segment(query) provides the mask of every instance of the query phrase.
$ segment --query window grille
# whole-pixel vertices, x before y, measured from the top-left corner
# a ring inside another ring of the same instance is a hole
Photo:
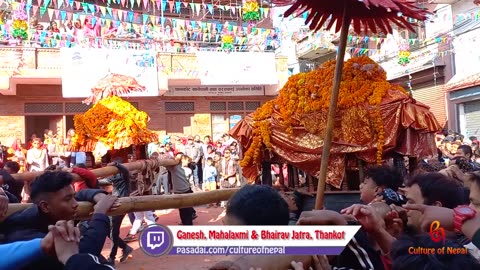
[[[63,114],[63,103],[27,103],[24,105],[24,109],[25,113],[59,113]]]
[[[246,102],[245,106],[247,111],[254,111],[261,106],[261,103],[259,101],[256,101],[252,102]]]
[[[165,111],[168,112],[190,111],[194,111],[195,105],[194,107],[194,102],[165,102]]]
[[[226,111],[226,102],[210,102],[210,110],[213,111]]]
[[[243,111],[244,109],[244,103],[242,102],[228,102],[228,110],[231,111]]]

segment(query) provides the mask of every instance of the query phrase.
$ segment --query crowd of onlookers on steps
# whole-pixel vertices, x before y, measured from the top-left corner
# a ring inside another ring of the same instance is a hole
[[[253,51],[259,52],[268,51],[275,51],[280,45],[280,36],[274,29],[262,29],[238,27],[235,31],[230,27],[222,25],[218,27],[202,27],[198,25],[174,26],[167,24],[163,25],[151,23],[137,24],[124,21],[106,21],[89,15],[83,21],[79,19],[71,20],[53,20],[48,23],[39,22],[37,17],[30,18],[29,39],[22,42],[38,47],[49,48],[79,47],[96,48],[117,48],[146,49],[174,53],[195,53],[199,51],[222,51],[222,37],[227,35],[231,36],[233,49],[240,52]],[[13,21],[7,21],[0,32],[0,43],[17,45],[18,40],[13,37]]]
[[[228,256],[222,261],[213,263],[212,269],[310,269],[411,269],[480,269],[480,217],[477,213],[480,209],[480,169],[474,159],[475,139],[468,146],[465,141],[446,134],[439,142],[441,152],[438,156],[420,161],[417,169],[404,177],[394,168],[387,165],[367,167],[365,178],[360,186],[360,203],[351,205],[339,212],[329,210],[307,211],[303,209],[306,198],[312,195],[301,189],[290,193],[267,186],[245,185],[226,203],[225,225],[362,225],[360,229],[339,256],[325,256],[318,254],[311,256]],[[98,187],[98,180],[85,169],[73,167],[72,171],[82,176],[83,181],[72,186],[72,175],[69,171],[59,170],[47,171],[35,179],[30,186],[30,198],[33,203],[29,208],[11,215],[0,224],[1,248],[9,259],[0,261],[0,269],[113,269],[118,247],[123,251],[119,260],[124,263],[132,249],[115,234],[123,216],[107,218],[107,212],[118,207],[118,197],[130,196],[136,192],[126,187],[132,182],[145,186],[145,174],[141,172],[128,172],[118,159],[108,165],[118,167],[120,173],[105,180],[113,185],[112,196]],[[159,159],[159,163],[171,174],[171,188],[169,193],[182,194],[196,192],[195,179],[187,177],[196,160],[186,154],[194,144],[199,142],[198,138],[187,136],[186,143],[180,143],[175,150],[171,150],[177,138],[171,137],[149,146],[149,157]],[[11,170],[9,162],[1,172],[4,189],[0,197],[0,213],[5,214],[11,198]],[[73,220],[78,210],[78,201],[89,201],[95,203],[95,211],[92,217],[76,226]],[[139,230],[143,219],[149,224],[156,223],[153,213],[134,213],[132,229]],[[194,208],[181,208],[179,212],[182,225],[192,225],[197,213]],[[108,236],[114,243],[108,257],[103,258],[101,251]],[[456,250],[456,254],[433,252],[425,254],[424,250],[440,250],[444,247],[448,250]],[[441,151],[452,145],[458,145],[455,151]],[[211,190],[204,176],[202,189]],[[210,160],[207,156],[206,166],[201,165],[202,169],[210,165]],[[432,227],[438,220],[440,228]]]

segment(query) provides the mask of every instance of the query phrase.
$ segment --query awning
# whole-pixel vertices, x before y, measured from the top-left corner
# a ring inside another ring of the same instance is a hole
[[[478,72],[470,72],[467,74],[463,73],[454,75],[450,80],[445,86],[445,91],[450,92],[467,88],[478,86],[480,85],[480,71],[476,71]]]

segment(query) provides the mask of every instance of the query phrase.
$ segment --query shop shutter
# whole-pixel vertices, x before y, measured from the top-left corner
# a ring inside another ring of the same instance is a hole
[[[444,85],[442,84],[440,85],[431,86],[415,89],[414,87],[412,95],[414,99],[430,107],[430,111],[434,114],[437,120],[442,127],[447,122],[445,102]]]
[[[466,130],[467,134],[464,134],[468,137],[472,136],[476,136],[479,137],[480,135],[480,100],[476,101],[464,103],[464,110],[465,116]]]

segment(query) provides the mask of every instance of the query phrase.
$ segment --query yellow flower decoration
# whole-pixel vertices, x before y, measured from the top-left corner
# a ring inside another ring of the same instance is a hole
[[[158,140],[157,134],[147,129],[148,116],[145,112],[137,110],[133,105],[117,96],[113,96],[101,100],[90,109],[82,115],[74,115],[74,124],[76,133],[73,139],[73,148],[77,150],[80,146],[84,146],[89,142],[101,142],[110,149],[119,149],[128,147],[134,145],[146,144]]]

